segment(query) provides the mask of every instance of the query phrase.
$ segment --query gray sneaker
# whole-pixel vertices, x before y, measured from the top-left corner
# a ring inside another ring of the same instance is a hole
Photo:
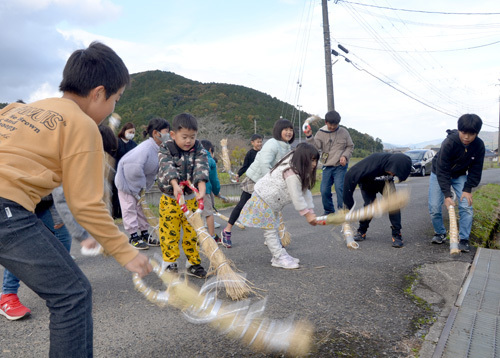
[[[432,244],[443,244],[445,242],[446,238],[446,234],[435,234],[431,240]]]

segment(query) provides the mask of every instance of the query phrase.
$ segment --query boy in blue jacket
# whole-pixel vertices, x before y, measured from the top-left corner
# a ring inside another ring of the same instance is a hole
[[[217,172],[217,168],[215,160],[213,159],[214,151],[214,147],[212,143],[208,140],[202,140],[200,141],[207,153],[209,168],[209,180],[206,184],[206,193],[204,197],[204,209],[202,215],[206,220],[207,227],[209,234],[213,237],[216,242],[220,242],[222,240],[215,233],[214,210],[214,203],[213,199],[214,195],[218,196],[220,192],[220,183]]]
[[[432,170],[429,183],[429,210],[435,234],[431,242],[435,244],[443,244],[446,238],[446,230],[443,223],[442,210],[443,203],[448,207],[455,204],[452,194],[452,187],[458,199],[459,213],[459,249],[463,252],[470,252],[469,237],[472,226],[473,215],[472,200],[472,188],[477,187],[481,179],[485,150],[484,143],[478,136],[482,126],[482,121],[480,117],[474,114],[464,114],[458,120],[458,130],[447,130],[448,136],[443,142],[439,151],[432,161]]]

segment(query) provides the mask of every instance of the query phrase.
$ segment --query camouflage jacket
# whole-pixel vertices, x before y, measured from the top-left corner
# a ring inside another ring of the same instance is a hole
[[[159,189],[165,194],[173,197],[173,188],[170,182],[173,179],[177,179],[179,183],[185,180],[189,180],[196,186],[201,181],[208,182],[209,178],[209,169],[207,153],[198,140],[196,140],[195,145],[188,151],[183,151],[176,145],[174,141],[170,140],[163,143],[160,147],[158,156],[159,158],[159,170],[157,180]],[[189,195],[193,192],[189,188],[185,188],[184,193]]]

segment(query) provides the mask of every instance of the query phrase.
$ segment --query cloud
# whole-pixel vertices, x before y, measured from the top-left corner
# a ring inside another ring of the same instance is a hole
[[[40,89],[49,84],[58,84],[62,76],[62,70],[69,54],[77,48],[81,48],[81,44],[66,37],[57,29],[57,25],[70,22],[76,24],[94,24],[105,20],[111,16],[118,16],[120,8],[108,1],[42,0],[3,0],[0,5],[0,21],[4,30],[0,32],[0,43],[2,44],[0,60],[0,102],[11,102],[21,98],[31,98],[35,92],[40,93]]]

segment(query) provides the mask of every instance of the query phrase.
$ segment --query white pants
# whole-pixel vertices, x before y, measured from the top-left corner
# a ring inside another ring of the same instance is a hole
[[[279,237],[279,233],[277,229],[264,229],[264,237],[268,248],[275,259],[279,258],[283,253],[286,253],[286,250],[282,247],[281,242]]]

